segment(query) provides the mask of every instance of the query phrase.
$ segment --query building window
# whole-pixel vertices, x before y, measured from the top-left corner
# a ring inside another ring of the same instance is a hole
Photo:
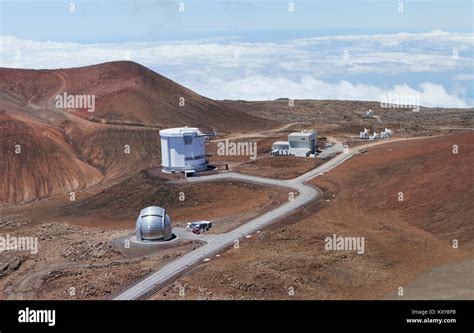
[[[190,157],[185,157],[185,161],[190,161],[197,160],[205,158],[205,155],[200,155],[196,156]]]
[[[185,145],[191,145],[193,141],[193,137],[190,135],[187,135],[183,136],[183,137]]]

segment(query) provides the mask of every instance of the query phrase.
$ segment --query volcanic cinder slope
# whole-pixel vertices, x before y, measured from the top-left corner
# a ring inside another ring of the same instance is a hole
[[[10,115],[4,111],[0,111],[1,142],[0,147],[0,202],[15,202],[63,193],[78,188],[86,187],[97,183],[102,177],[101,172],[79,158],[74,150],[64,139],[63,133],[56,127],[16,114]]]
[[[132,62],[112,62],[103,64],[79,68],[52,70],[29,70],[0,68],[0,173],[0,204],[30,201],[89,187],[97,183],[133,174],[143,169],[160,164],[159,128],[190,125],[226,133],[230,131],[246,131],[275,126],[274,122],[243,113],[222,102],[217,102],[199,95],[140,65]],[[57,109],[55,103],[55,96],[66,93],[72,95],[95,95],[95,112],[90,112],[86,109]]]

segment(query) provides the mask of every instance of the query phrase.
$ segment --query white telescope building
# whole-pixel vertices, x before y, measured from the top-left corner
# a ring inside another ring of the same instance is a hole
[[[198,128],[190,127],[183,127],[179,128],[173,128],[160,130],[162,162],[163,172],[171,173],[178,172],[195,172],[207,169],[207,162],[205,149],[205,145],[209,137],[209,134],[202,133]]]
[[[316,151],[316,147],[317,133],[314,129],[310,131],[305,131],[290,133],[288,137],[289,147],[289,154],[299,157],[307,157],[311,154],[314,154]]]
[[[272,147],[271,156],[287,155],[299,157],[308,157],[311,155],[316,153],[317,147],[317,130],[312,130],[308,131],[304,130],[305,131],[289,133],[288,137],[288,141],[278,141],[273,143]]]

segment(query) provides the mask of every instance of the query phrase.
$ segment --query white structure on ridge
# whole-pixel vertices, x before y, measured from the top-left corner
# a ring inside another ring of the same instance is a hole
[[[373,135],[369,136],[369,140],[375,140],[379,139],[379,136],[377,132],[374,132]]]
[[[360,139],[369,139],[369,137],[370,133],[369,133],[368,129],[364,128],[364,131],[359,134]]]
[[[167,173],[182,172],[192,172],[201,171],[207,169],[207,163],[205,145],[209,138],[209,134],[202,133],[197,127],[185,127],[160,130],[161,143],[162,165],[162,171]]]
[[[380,132],[380,136],[375,130],[371,136],[370,133],[368,129],[364,128],[364,131],[359,133],[359,138],[362,139],[367,139],[371,140],[384,139],[391,137],[393,135],[393,131],[387,128],[386,128]]]
[[[392,137],[393,131],[387,128],[385,128],[385,130],[381,132],[380,137],[382,139],[389,138],[391,135]]]

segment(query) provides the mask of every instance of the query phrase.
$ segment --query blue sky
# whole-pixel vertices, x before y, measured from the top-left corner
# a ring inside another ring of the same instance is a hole
[[[377,100],[381,94],[391,92],[420,93],[424,105],[443,106],[473,106],[474,95],[473,82],[473,1],[465,1],[281,1],[277,0],[237,1],[184,1],[184,11],[179,11],[179,1],[75,1],[75,11],[70,11],[70,1],[0,1],[0,67],[50,68],[79,66],[113,60],[127,59],[139,62],[202,94],[213,98],[252,99],[271,99],[281,97],[304,98],[366,99]],[[294,12],[287,10],[290,2],[294,3]],[[398,11],[402,2],[404,11]]]
[[[293,1],[295,10],[288,12],[288,4],[292,1],[270,0],[242,1],[195,1],[182,1],[185,5],[183,13],[178,10],[180,1],[154,1],[150,0],[120,1],[73,1],[77,7],[74,13],[69,11],[70,1],[2,1],[2,33],[26,39],[41,40],[67,41],[85,43],[102,42],[150,41],[204,38],[239,35],[243,40],[260,41],[270,41],[276,39],[310,37],[315,35],[368,33],[419,32],[438,30],[453,32],[472,32],[472,0],[403,1],[404,8],[403,12],[398,11],[399,1],[388,0],[368,1],[343,1],[339,0],[311,1]]]

